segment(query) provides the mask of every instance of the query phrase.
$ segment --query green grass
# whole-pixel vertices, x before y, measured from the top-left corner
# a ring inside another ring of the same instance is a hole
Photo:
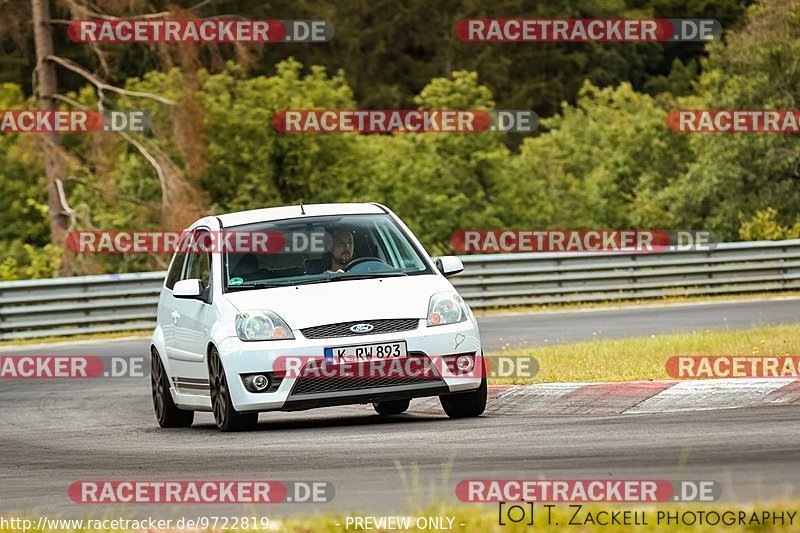
[[[489,384],[524,384],[546,382],[584,382],[658,380],[672,379],[666,374],[665,365],[668,358],[675,355],[800,355],[800,325],[784,325],[780,326],[726,331],[705,331],[623,339],[595,340],[581,343],[529,348],[502,349],[495,354],[533,356],[539,361],[539,373],[532,378],[492,379]]]

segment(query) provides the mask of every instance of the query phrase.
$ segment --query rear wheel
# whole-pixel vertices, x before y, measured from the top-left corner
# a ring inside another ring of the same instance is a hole
[[[163,364],[157,351],[153,348],[151,351],[151,388],[155,414],[160,427],[164,428],[187,427],[192,425],[194,417],[194,412],[190,410],[183,410],[177,407],[174,402],[170,393],[169,381]]]
[[[450,418],[463,418],[480,416],[485,410],[487,399],[487,379],[483,378],[479,388],[474,391],[456,393],[440,396],[440,401],[443,409]]]
[[[231,400],[230,393],[223,365],[216,349],[212,348],[209,354],[209,369],[211,400],[214,418],[219,429],[224,432],[252,430],[257,424],[258,420],[258,413],[239,413],[234,407]]]
[[[400,414],[404,412],[409,408],[410,400],[399,400],[379,402],[373,402],[373,406],[376,412],[381,415],[389,415]]]

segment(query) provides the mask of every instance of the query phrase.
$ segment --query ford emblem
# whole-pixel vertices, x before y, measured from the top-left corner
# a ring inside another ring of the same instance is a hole
[[[374,325],[367,323],[360,323],[354,325],[349,328],[351,332],[356,333],[368,333],[374,330]]]

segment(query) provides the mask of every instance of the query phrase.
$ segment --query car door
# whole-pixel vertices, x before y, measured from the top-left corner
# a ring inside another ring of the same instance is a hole
[[[176,299],[173,295],[173,290],[175,283],[181,279],[186,257],[185,253],[176,252],[170,265],[160,297],[157,315],[157,322],[161,329],[164,338],[165,352],[164,356],[171,359],[173,357],[175,338],[175,326],[177,325],[175,303]]]
[[[208,374],[205,362],[205,356],[209,335],[212,312],[211,268],[212,264],[212,254],[190,251],[186,256],[185,264],[180,279],[200,279],[203,289],[203,299],[173,298],[173,310],[170,315],[174,331],[170,361],[174,376],[178,378],[207,379]],[[209,229],[201,228],[192,232],[189,238],[196,242],[211,238]],[[189,250],[194,248],[190,242]]]

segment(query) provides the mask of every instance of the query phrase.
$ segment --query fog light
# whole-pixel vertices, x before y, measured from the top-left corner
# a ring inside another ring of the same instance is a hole
[[[462,355],[456,358],[456,367],[462,372],[466,373],[472,371],[474,364],[474,358],[470,355]]]
[[[262,375],[255,375],[252,379],[252,385],[254,389],[258,391],[262,391],[266,389],[269,385],[269,380],[266,376]]]

